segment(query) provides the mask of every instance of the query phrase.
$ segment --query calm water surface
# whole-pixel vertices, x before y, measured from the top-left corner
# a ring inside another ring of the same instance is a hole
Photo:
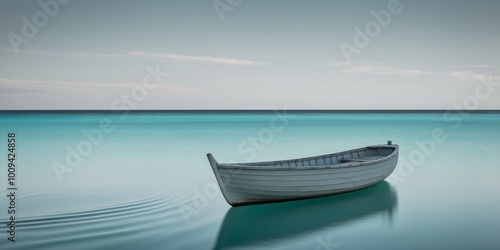
[[[114,114],[0,114],[0,214],[0,249],[500,249],[500,114],[476,114],[465,117],[436,114],[330,114],[298,113],[278,116],[272,113],[238,114],[133,114],[126,117]],[[385,142],[389,139],[400,145],[400,162],[392,176],[378,185],[361,191],[315,199],[283,203],[231,208],[222,197],[205,155],[210,151],[221,162],[235,162],[275,160],[323,154]],[[16,243],[8,242],[7,153],[7,132],[16,132],[17,189],[16,194]]]

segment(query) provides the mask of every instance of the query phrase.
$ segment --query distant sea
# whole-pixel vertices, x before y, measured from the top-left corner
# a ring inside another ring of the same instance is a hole
[[[245,249],[500,249],[500,113],[494,111],[469,113],[439,111],[431,112],[330,112],[284,111],[246,112],[137,112],[131,113],[89,112],[2,112],[0,116],[0,249]],[[385,181],[373,187],[355,192],[321,198],[282,203],[231,208],[223,198],[206,157],[211,152],[219,162],[238,162],[276,160],[319,155],[371,145],[385,144],[388,139],[400,146],[400,161],[394,173]],[[11,192],[15,192],[15,214],[10,214]],[[15,242],[9,241],[11,224],[15,221]],[[9,181],[9,163],[15,164],[15,177]],[[15,151],[15,161],[7,155]],[[13,137],[16,143],[8,145]]]

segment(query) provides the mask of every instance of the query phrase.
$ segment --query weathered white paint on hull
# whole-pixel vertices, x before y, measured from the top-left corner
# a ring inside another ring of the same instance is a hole
[[[235,206],[259,203],[277,202],[289,200],[300,199],[323,196],[357,190],[377,184],[389,176],[397,165],[399,149],[398,145],[377,145],[328,155],[283,161],[264,162],[240,164],[218,164],[211,154],[207,154],[222,192],[229,204]]]

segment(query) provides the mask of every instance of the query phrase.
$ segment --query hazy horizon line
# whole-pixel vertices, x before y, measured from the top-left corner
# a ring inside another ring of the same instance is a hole
[[[461,113],[500,113],[500,109],[459,110],[443,109],[145,109],[123,110],[86,109],[71,110],[69,109],[53,109],[49,110],[0,110],[0,114],[15,113],[58,113],[62,114],[75,113],[122,113],[126,112],[133,113],[270,113],[280,111],[286,111],[286,113],[444,113],[448,112]]]

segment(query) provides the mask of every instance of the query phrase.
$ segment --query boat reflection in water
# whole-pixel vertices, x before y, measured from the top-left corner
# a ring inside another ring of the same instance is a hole
[[[214,249],[249,246],[260,242],[286,238],[299,235],[325,227],[338,226],[349,222],[376,215],[387,214],[387,219],[392,220],[392,215],[397,206],[397,194],[386,181],[384,181],[375,186],[354,192],[319,198],[280,203],[238,207],[232,207],[226,215],[220,230],[216,244]]]

